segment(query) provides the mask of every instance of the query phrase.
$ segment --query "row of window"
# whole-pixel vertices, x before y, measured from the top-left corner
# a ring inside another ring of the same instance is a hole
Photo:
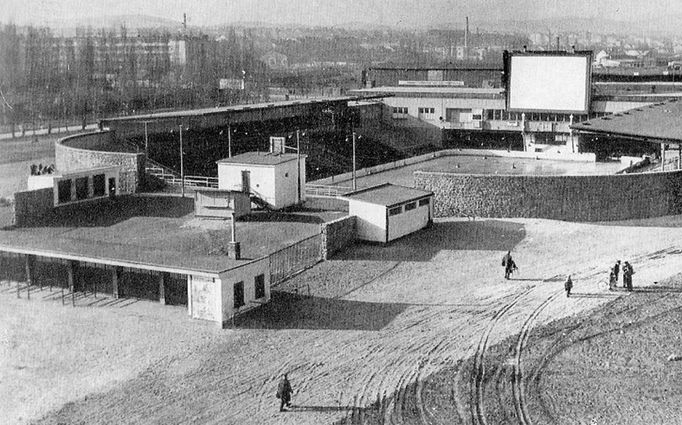
[[[418,113],[421,114],[435,114],[435,108],[431,108],[421,107],[419,108],[418,109]]]
[[[431,199],[425,198],[418,201],[408,203],[404,205],[404,210],[405,212],[413,210],[417,208],[417,203],[419,207],[429,205]],[[403,212],[403,205],[398,206],[389,209],[389,216],[392,216],[400,214]]]
[[[72,201],[72,184],[74,184],[72,179],[66,179],[58,182],[57,186],[59,203],[66,203]],[[87,176],[75,178],[75,201],[88,199],[89,195],[89,177]],[[93,197],[101,197],[106,195],[106,180],[104,174],[92,175]]]
[[[525,113],[526,120],[531,121],[563,122],[570,122],[570,117],[572,114],[546,113]],[[510,112],[503,110],[495,109],[485,110],[487,120],[497,120],[522,121],[522,112]],[[579,122],[587,120],[590,116],[587,115],[573,114],[573,120],[575,122]]]
[[[245,282],[241,281],[234,284],[234,308],[237,309],[245,305],[244,294],[244,283]],[[259,275],[255,276],[254,280],[255,296],[256,299],[265,298],[265,276],[262,274]]]

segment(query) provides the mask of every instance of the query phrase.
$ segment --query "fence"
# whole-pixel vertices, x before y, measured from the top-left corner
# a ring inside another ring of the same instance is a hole
[[[343,186],[338,186],[315,184],[306,184],[305,188],[305,192],[306,196],[325,196],[334,197],[342,195],[350,192],[353,190],[349,187]]]
[[[271,285],[274,286],[297,273],[319,262],[322,258],[321,252],[322,234],[317,234],[272,253],[269,257],[271,281]]]

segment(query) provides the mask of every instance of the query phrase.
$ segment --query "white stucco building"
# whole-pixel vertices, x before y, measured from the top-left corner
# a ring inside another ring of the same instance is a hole
[[[348,200],[349,208],[349,215],[357,216],[357,239],[375,242],[387,243],[426,227],[432,222],[432,204],[433,192],[386,183],[346,194],[343,198]]]
[[[302,203],[305,199],[305,155],[268,153],[260,152],[249,152],[217,161],[218,167],[219,189],[238,191],[249,193],[259,198],[273,208],[278,209]]]

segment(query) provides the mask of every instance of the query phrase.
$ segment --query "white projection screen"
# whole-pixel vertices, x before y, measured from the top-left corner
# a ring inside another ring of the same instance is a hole
[[[507,98],[507,110],[521,112],[555,112],[584,114],[588,112],[590,98],[591,54],[571,54],[559,55],[544,54],[540,55],[526,54],[513,55],[510,56]]]

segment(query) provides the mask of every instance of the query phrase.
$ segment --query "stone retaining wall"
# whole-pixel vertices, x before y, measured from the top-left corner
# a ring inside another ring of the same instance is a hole
[[[357,233],[356,228],[356,216],[348,216],[329,222],[321,224],[321,235],[322,233],[321,245],[322,259],[326,260],[330,258],[336,253],[340,251],[355,242]]]
[[[607,221],[654,217],[682,213],[682,171],[619,175],[575,176],[534,176],[470,175],[417,171],[415,175],[415,187],[434,192],[434,217],[468,216],[491,217],[530,217],[574,221]]]
[[[61,173],[78,170],[110,166],[120,166],[119,193],[136,193],[144,183],[145,169],[145,153],[138,153],[115,151],[112,147],[114,139],[111,133],[105,131],[76,135],[59,140],[55,145],[55,160],[57,171]]]

